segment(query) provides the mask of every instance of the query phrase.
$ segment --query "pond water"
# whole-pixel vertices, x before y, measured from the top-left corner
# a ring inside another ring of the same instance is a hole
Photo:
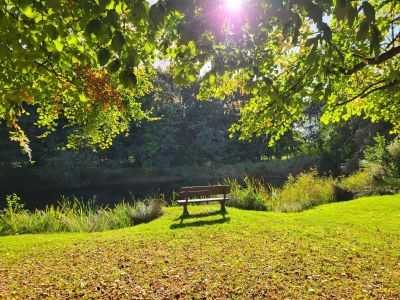
[[[144,199],[147,197],[157,197],[164,195],[165,200],[169,202],[173,198],[173,193],[178,192],[182,186],[211,185],[223,182],[223,178],[193,178],[189,179],[170,179],[139,182],[115,184],[75,188],[23,188],[25,186],[15,187],[11,190],[0,191],[0,210],[6,206],[5,196],[9,194],[16,193],[21,199],[27,209],[42,209],[51,204],[56,204],[64,198],[69,198],[76,197],[82,201],[95,200],[95,204],[106,206],[112,206],[125,200],[127,202],[133,202],[139,199]],[[275,185],[280,185],[283,179],[274,179],[271,183]]]

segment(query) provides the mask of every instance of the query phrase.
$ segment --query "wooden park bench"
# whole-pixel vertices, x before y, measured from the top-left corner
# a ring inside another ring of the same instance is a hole
[[[180,199],[176,202],[180,205],[183,205],[183,216],[188,216],[189,214],[187,206],[190,204],[200,203],[219,202],[221,205],[221,211],[224,215],[226,213],[225,202],[229,200],[228,195],[230,192],[230,186],[222,185],[218,185],[214,186],[206,186],[184,187],[180,188]]]

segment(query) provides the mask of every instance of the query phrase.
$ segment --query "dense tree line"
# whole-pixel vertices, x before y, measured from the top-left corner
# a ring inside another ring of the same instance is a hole
[[[71,129],[61,121],[56,130],[45,139],[37,137],[44,132],[33,125],[36,117],[34,109],[21,121],[31,142],[32,154],[32,163],[18,146],[7,138],[7,130],[1,129],[0,148],[0,157],[2,185],[12,184],[16,182],[15,178],[27,178],[27,182],[42,184],[83,185],[106,180],[114,174],[124,178],[124,170],[129,170],[129,176],[137,176],[142,173],[155,174],[169,174],[172,169],[179,166],[199,166],[212,167],[247,162],[258,162],[302,155],[312,158],[321,172],[336,175],[345,174],[356,170],[365,146],[371,144],[376,133],[388,134],[390,126],[384,123],[374,124],[361,118],[353,118],[349,121],[337,124],[323,125],[318,121],[322,110],[317,106],[306,112],[308,121],[301,123],[293,123],[292,128],[272,147],[268,147],[270,136],[266,135],[249,141],[240,141],[236,137],[230,138],[228,128],[240,118],[240,110],[250,100],[245,97],[232,97],[224,100],[212,99],[205,101],[197,101],[196,96],[200,85],[194,84],[184,87],[178,87],[168,73],[158,72],[152,81],[154,92],[139,99],[144,111],[152,118],[130,125],[129,135],[120,134],[109,149],[94,151],[88,148],[77,151],[64,149]]]
[[[10,174],[9,170],[18,170],[19,174],[31,174],[42,179],[46,182],[68,182],[79,179],[77,170],[96,168],[115,170],[129,168],[148,173],[168,172],[171,167],[186,165],[208,165],[229,164],[246,161],[255,162],[268,159],[296,155],[300,149],[300,136],[293,131],[286,134],[283,139],[272,148],[267,148],[268,136],[255,139],[251,142],[245,142],[230,138],[227,128],[238,119],[241,102],[233,99],[222,101],[214,99],[207,101],[197,101],[196,96],[199,86],[195,84],[182,88],[177,87],[170,76],[160,72],[153,81],[154,92],[140,99],[143,109],[151,118],[138,123],[131,123],[130,135],[122,134],[115,139],[113,146],[108,149],[96,151],[85,149],[77,151],[65,149],[65,144],[73,128],[65,127],[65,122],[61,121],[55,131],[44,139],[39,137],[43,131],[34,126],[36,115],[34,108],[21,121],[31,142],[32,162],[20,150],[18,146],[7,138],[7,131],[3,128],[1,132],[0,162],[3,175]]]

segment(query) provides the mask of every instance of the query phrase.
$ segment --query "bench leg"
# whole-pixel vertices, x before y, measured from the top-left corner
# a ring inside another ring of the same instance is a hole
[[[188,210],[187,205],[183,205],[183,217],[189,216],[189,214]]]
[[[226,212],[225,201],[221,201],[221,210],[222,214],[225,214]]]

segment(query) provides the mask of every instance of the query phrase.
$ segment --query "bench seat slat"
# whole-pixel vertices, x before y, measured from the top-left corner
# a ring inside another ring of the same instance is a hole
[[[192,198],[196,197],[216,195],[225,194],[229,194],[230,190],[229,186],[220,185],[218,186],[202,186],[186,187],[182,187],[180,191],[180,196],[183,198]]]
[[[221,202],[225,200],[229,200],[229,198],[227,196],[224,200],[224,198],[214,198],[196,199],[189,199],[187,202],[190,203],[195,203],[212,202]],[[180,204],[185,204],[187,200],[178,200],[177,203]]]

